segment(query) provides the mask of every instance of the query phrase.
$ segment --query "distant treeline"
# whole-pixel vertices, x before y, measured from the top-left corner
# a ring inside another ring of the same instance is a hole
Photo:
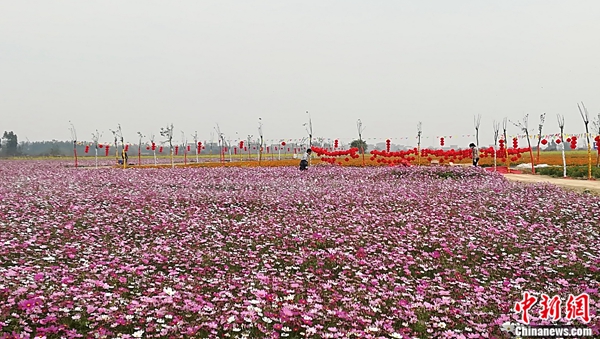
[[[42,157],[51,157],[72,156],[74,147],[72,141],[61,141],[57,140],[28,142],[18,142],[17,135],[12,132],[5,132],[0,145],[0,157],[17,157],[21,156]],[[216,142],[205,144],[201,153],[206,154],[219,154],[220,145]],[[77,155],[86,155],[85,150],[87,144],[76,144]],[[138,154],[138,144],[129,144],[128,154]],[[147,149],[147,144],[143,142],[141,150],[142,155],[149,155],[153,154],[152,150]],[[245,147],[250,147],[253,153],[258,149],[258,143],[253,142],[249,145],[245,143]],[[159,147],[163,147],[163,154],[169,154],[169,147],[164,145],[157,145],[157,155]],[[299,144],[288,143],[284,148],[300,148]],[[319,147],[331,147],[331,145],[313,142],[313,145]],[[87,155],[95,155],[94,146],[91,144]],[[98,149],[98,155],[105,155],[105,148]],[[114,154],[115,150],[114,143],[110,145],[110,153]],[[190,151],[195,154],[195,147],[190,143]],[[183,150],[181,145],[174,144],[174,147],[179,145],[179,151],[182,155]],[[264,144],[264,147],[272,147],[277,145]],[[119,143],[119,150],[123,149]],[[231,147],[236,147],[239,145],[231,145]],[[275,150],[271,148],[271,153]]]

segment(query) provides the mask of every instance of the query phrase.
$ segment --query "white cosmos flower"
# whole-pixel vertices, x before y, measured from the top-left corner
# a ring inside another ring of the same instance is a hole
[[[135,338],[141,338],[144,332],[144,330],[140,330],[135,332],[131,335]]]
[[[175,295],[176,291],[169,287],[165,287],[163,290],[164,293],[170,296],[171,296]]]

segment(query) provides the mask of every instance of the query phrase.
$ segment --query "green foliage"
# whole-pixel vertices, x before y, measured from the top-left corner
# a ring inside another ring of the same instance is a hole
[[[359,149],[359,153],[361,153],[361,154],[367,151],[368,149],[368,147],[367,143],[363,140],[357,140],[359,139],[352,141],[350,145],[351,147],[355,147]]]
[[[568,166],[567,169],[567,176],[573,178],[588,178],[588,166]],[[558,166],[551,167],[541,168],[536,169],[537,174],[546,175],[554,177],[563,177],[563,168]],[[592,177],[596,178],[600,178],[600,168],[592,167]]]
[[[10,157],[19,155],[18,143],[18,139],[16,134],[12,131],[9,132],[5,131],[2,137],[2,155]]]

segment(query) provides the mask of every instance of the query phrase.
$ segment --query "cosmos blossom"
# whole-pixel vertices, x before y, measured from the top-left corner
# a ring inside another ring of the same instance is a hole
[[[59,161],[37,162],[8,162],[0,164],[0,338],[27,337],[89,337],[158,338],[243,336],[252,338],[297,337],[343,338],[351,334],[365,338],[503,338],[502,324],[519,319],[512,309],[524,291],[562,296],[590,294],[590,326],[598,330],[600,251],[598,247],[600,198],[568,191],[547,184],[529,185],[510,183],[500,175],[473,168],[351,168],[314,166],[304,174],[294,168],[209,168],[76,170]],[[543,324],[537,304],[529,311],[532,324]]]

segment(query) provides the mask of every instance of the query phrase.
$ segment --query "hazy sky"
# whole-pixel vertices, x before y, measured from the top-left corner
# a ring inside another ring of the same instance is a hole
[[[473,114],[482,114],[481,144],[491,142],[492,120],[507,117],[516,121],[529,112],[532,129],[537,126],[540,113],[547,112],[546,132],[557,132],[556,113],[565,114],[567,133],[584,131],[575,103],[583,100],[593,116],[600,111],[600,0],[581,1],[551,0],[527,1],[441,0],[421,1],[288,1],[0,1],[0,130],[14,130],[22,140],[69,139],[69,119],[76,125],[79,140],[89,140],[95,128],[104,132],[103,140],[111,140],[109,129],[122,125],[126,140],[137,142],[136,132],[158,134],[160,128],[173,121],[178,141],[183,129],[189,137],[196,129],[202,140],[208,140],[217,122],[227,137],[257,135],[258,117],[263,117],[265,139],[298,138],[305,136],[306,109],[311,112],[315,135],[330,138],[353,138],[356,134],[356,119],[363,120],[366,138],[395,138],[416,135],[416,123],[422,120],[424,136],[473,134]],[[512,125],[508,134],[518,132]]]

